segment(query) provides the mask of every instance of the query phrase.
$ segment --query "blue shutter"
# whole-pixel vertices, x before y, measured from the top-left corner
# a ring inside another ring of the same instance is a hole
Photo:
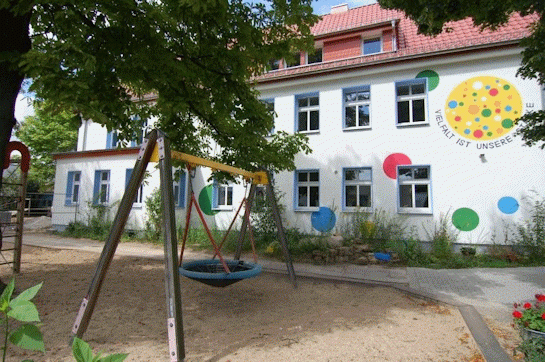
[[[96,170],[95,173],[94,183],[93,192],[93,205],[97,205],[99,202],[100,182],[101,174],[101,170]]]
[[[69,171],[67,175],[67,186],[66,191],[65,206],[68,206],[72,204],[72,199],[73,183],[75,171]]]
[[[213,209],[217,209],[218,207],[218,183],[215,179],[213,182],[212,197],[212,207]]]
[[[129,168],[127,169],[126,170],[126,177],[125,188],[127,188],[129,183],[130,179],[131,178],[133,169]]]
[[[185,207],[185,186],[186,182],[185,177],[186,179],[186,173],[182,171],[183,172],[180,172],[179,186],[178,205],[180,207]]]
[[[118,139],[116,131],[112,131],[107,133],[106,147],[107,149],[111,149],[116,148]]]

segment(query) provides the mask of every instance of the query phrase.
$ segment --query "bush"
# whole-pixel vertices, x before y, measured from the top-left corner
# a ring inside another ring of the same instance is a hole
[[[545,259],[545,199],[536,200],[534,198],[531,203],[529,212],[530,218],[523,223],[517,225],[517,235],[515,235],[515,244],[522,249],[530,262],[538,262]]]
[[[154,189],[150,196],[146,198],[145,203],[148,218],[145,222],[145,226],[144,233],[146,239],[156,242],[159,242],[161,238],[163,220],[162,211],[163,213],[161,193],[159,189]]]
[[[440,218],[438,223],[434,223],[434,227],[432,231],[425,230],[429,240],[431,241],[432,255],[437,258],[443,260],[447,260],[452,258],[453,256],[452,244],[457,240],[458,234],[451,229],[448,219],[448,215],[441,214]]]
[[[393,247],[397,249],[396,245],[406,238],[407,228],[406,218],[396,215],[390,214],[383,210],[377,210],[373,213],[359,213],[359,215],[356,219],[359,224],[359,236],[362,242],[370,245],[373,250],[379,252],[383,252]]]

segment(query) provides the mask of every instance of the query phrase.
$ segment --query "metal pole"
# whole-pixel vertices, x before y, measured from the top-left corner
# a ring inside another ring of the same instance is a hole
[[[234,256],[234,260],[240,260],[240,258],[247,228],[248,228],[248,222],[254,197],[256,190],[256,185],[252,183],[250,187],[248,198],[246,200],[245,211],[242,224],[238,238],[236,251]]]
[[[295,289],[297,286],[296,277],[290,253],[287,245],[287,241],[282,223],[281,216],[279,210],[278,205],[272,184],[272,180],[271,176],[269,172],[267,172],[267,176],[269,181],[266,185],[266,190],[267,196],[277,228],[278,237],[284,256],[286,264],[289,277]]]
[[[21,171],[20,186],[20,198],[17,207],[17,218],[16,225],[17,223],[14,245],[13,265],[12,268],[14,273],[19,273],[20,271],[21,258],[22,248],[23,232],[24,224],[24,210],[26,195],[26,190],[28,173]]]
[[[94,276],[87,294],[84,298],[72,329],[72,337],[70,340],[70,345],[75,337],[82,338],[88,326],[98,298],[101,288],[103,282],[114,255],[122,233],[138,191],[143,180],[146,169],[156,144],[157,136],[157,131],[153,130],[148,136],[142,145],[128,185],[118,209],[111,229],[98,262]]]
[[[159,153],[159,161],[163,210],[163,233],[165,257],[165,286],[167,298],[167,323],[169,342],[169,354],[171,362],[184,361],[185,355],[182,310],[180,280],[178,269],[176,226],[174,202],[173,197],[173,188],[170,143],[168,139],[161,133],[157,141],[157,145]]]

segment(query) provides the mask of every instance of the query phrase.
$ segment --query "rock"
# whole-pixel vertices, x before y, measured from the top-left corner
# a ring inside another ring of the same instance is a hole
[[[340,257],[341,256],[348,256],[352,254],[351,247],[339,247],[338,249]]]
[[[327,242],[330,247],[340,247],[343,245],[344,239],[341,235],[332,235],[328,240]]]
[[[362,254],[366,253],[371,252],[371,249],[369,245],[367,244],[356,245],[358,244],[354,245],[353,246],[354,252],[358,254]]]
[[[369,263],[369,259],[365,256],[359,256],[354,262],[355,264],[362,265],[368,265]]]

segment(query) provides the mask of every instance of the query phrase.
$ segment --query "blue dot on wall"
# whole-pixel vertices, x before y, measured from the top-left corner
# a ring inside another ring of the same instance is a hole
[[[498,202],[498,207],[500,211],[506,214],[512,214],[519,210],[519,204],[518,202],[515,198],[507,196],[506,197],[502,197]]]
[[[331,231],[334,227],[336,223],[336,217],[333,211],[327,207],[320,207],[319,211],[313,212],[311,216],[311,221],[312,225],[317,231],[322,232],[327,232]]]

